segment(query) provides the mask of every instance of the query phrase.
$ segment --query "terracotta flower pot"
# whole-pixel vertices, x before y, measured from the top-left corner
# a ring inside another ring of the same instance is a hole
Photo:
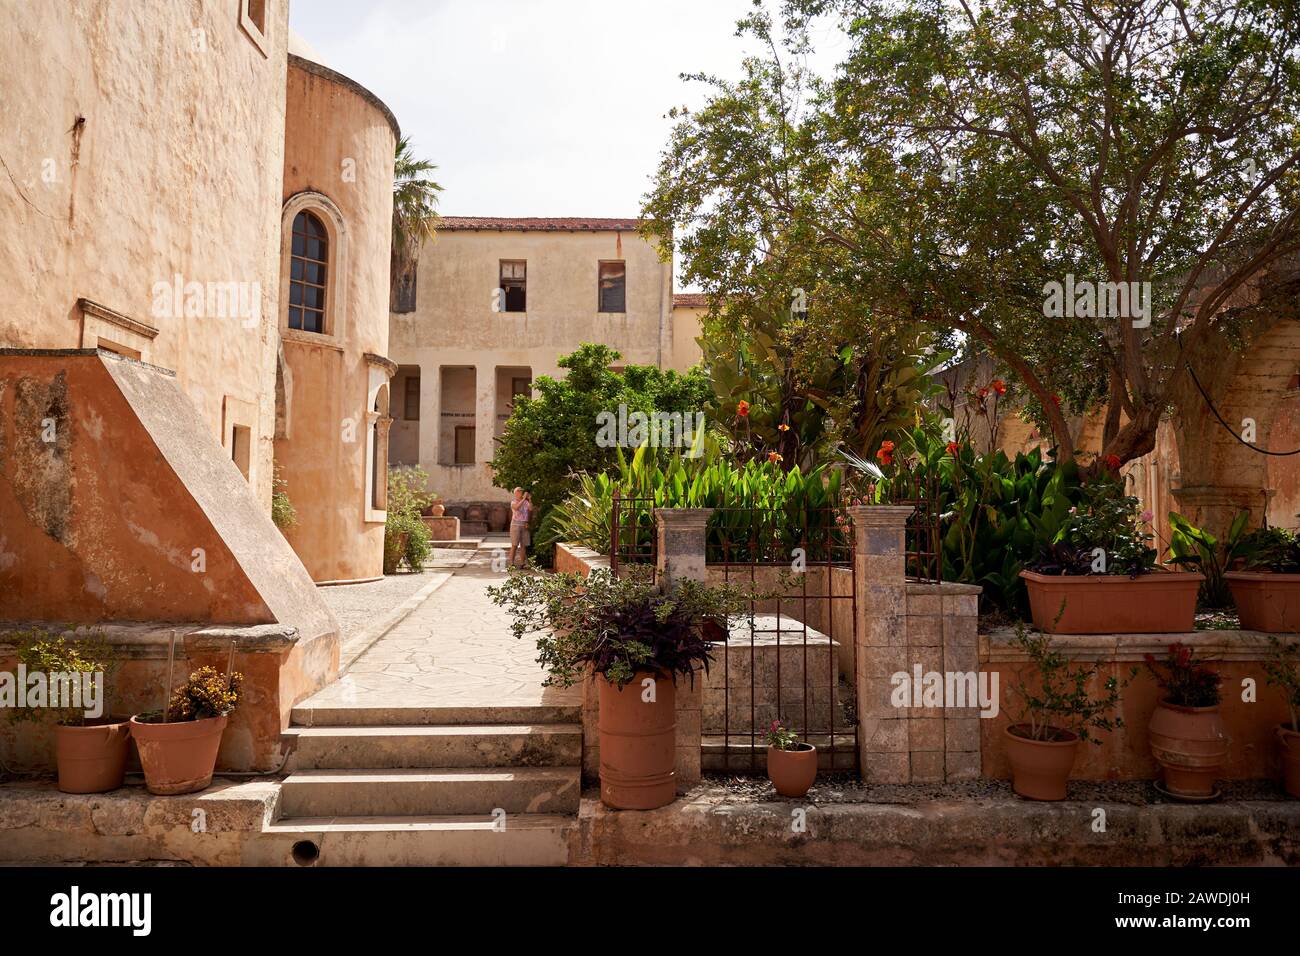
[[[671,679],[639,671],[631,682],[621,688],[597,674],[599,699],[600,779],[601,800],[606,806],[617,809],[652,809],[672,803],[676,796],[675,761],[675,685]],[[651,701],[642,681],[646,678],[654,678],[654,695]]]
[[[1300,629],[1300,574],[1285,574],[1265,572],[1227,572],[1225,576],[1236,604],[1242,629],[1274,633],[1292,633]]]
[[[1190,707],[1172,704],[1162,700],[1155,708],[1148,727],[1150,744],[1153,755],[1163,770],[1165,791],[1174,796],[1194,800],[1212,798],[1215,793],[1215,782],[1222,774],[1230,743],[1217,705],[1205,707]]]
[[[436,517],[442,517],[445,512],[445,505],[439,500],[431,504],[428,509],[429,516]]]
[[[136,741],[147,788],[152,794],[171,795],[198,792],[210,785],[221,740],[228,718],[222,717],[165,723],[142,722],[133,716],[130,723],[131,735]]]
[[[1034,625],[1040,632],[1068,634],[1131,633],[1182,633],[1194,630],[1197,595],[1204,576],[1195,572],[1152,572],[1133,579],[1125,575],[1046,575],[1023,570],[1020,575],[1026,582]]]
[[[111,718],[88,722],[82,726],[55,726],[56,755],[58,774],[58,790],[67,793],[81,794],[108,792],[123,785],[130,734],[129,721]]]
[[[1054,801],[1065,799],[1068,778],[1075,762],[1079,741],[1078,735],[1055,727],[1054,736],[1066,738],[1053,740],[1035,740],[1013,731],[1029,732],[1029,725],[1019,724],[1007,727],[1004,732],[1005,749],[1012,768],[1013,790],[1020,796],[1035,800]]]
[[[1281,743],[1284,777],[1284,789],[1287,794],[1294,797],[1300,798],[1300,734],[1290,729],[1288,725],[1283,724],[1277,727],[1277,734]]]
[[[509,505],[497,502],[488,507],[486,520],[490,531],[499,532],[507,530],[511,521],[511,511]]]
[[[793,750],[783,750],[769,745],[767,752],[767,770],[768,776],[778,794],[787,797],[803,797],[815,781],[818,767],[817,752],[815,746],[802,742],[797,744]]]

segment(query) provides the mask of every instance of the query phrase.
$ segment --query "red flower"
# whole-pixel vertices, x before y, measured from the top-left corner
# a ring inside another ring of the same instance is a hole
[[[1105,464],[1111,471],[1118,470],[1122,463],[1120,459],[1117,455],[1112,454],[1105,457]]]
[[[894,445],[893,441],[884,441],[876,453],[876,457],[883,465],[892,465]]]
[[[1007,390],[1007,387],[1004,381],[1000,379],[995,379],[990,384],[991,389],[1000,396],[1005,394]]]
[[[1051,401],[1054,405],[1059,406],[1060,404],[1060,399],[1059,395],[1055,394],[1051,394],[1049,397]]]
[[[737,407],[737,415],[740,417],[748,417],[750,405],[746,400],[740,400]]]
[[[957,457],[959,449],[958,443],[954,441],[949,441],[946,446],[948,454],[954,457]]]
[[[774,451],[768,453],[768,462],[775,464],[783,461],[783,456]]]
[[[978,390],[977,394],[980,399],[983,399],[987,397],[989,393],[989,387],[982,387]]]

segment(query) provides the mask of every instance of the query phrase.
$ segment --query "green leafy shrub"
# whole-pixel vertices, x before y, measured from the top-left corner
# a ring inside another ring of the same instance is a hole
[[[1244,544],[1243,533],[1250,513],[1243,510],[1234,519],[1222,541],[1204,529],[1196,528],[1183,516],[1174,512],[1169,513],[1171,536],[1168,552],[1169,563],[1182,568],[1198,571],[1206,577],[1199,594],[1203,606],[1214,609],[1229,607],[1234,603],[1224,573],[1240,555]]]
[[[944,580],[980,585],[983,605],[1025,618],[1029,614],[1028,597],[1019,572],[1057,540],[1074,507],[1084,499],[1077,466],[1072,460],[1056,464],[1037,449],[1010,458],[1000,450],[988,455],[977,454],[969,443],[950,441],[933,428],[920,426],[904,434],[895,448],[881,447],[875,463],[847,453],[844,457],[856,473],[853,493],[870,501],[885,501],[895,483],[901,495],[909,495],[912,486],[936,491],[940,524],[941,575]]]
[[[436,498],[428,489],[429,478],[427,472],[419,466],[396,466],[389,469],[384,544],[383,569],[385,574],[395,574],[403,558],[413,572],[422,571],[432,549],[432,534],[420,515]]]
[[[40,629],[9,632],[3,636],[17,647],[17,661],[25,667],[28,673],[57,674],[89,674],[102,673],[105,689],[117,664],[112,660],[109,644],[100,632],[92,631],[80,636],[75,630],[56,637]],[[40,706],[15,706],[10,711],[10,718],[15,721],[32,721],[50,718],[63,726],[82,726],[85,721],[85,708]],[[107,712],[107,700],[103,704]]]
[[[1300,540],[1294,532],[1281,528],[1267,527],[1254,530],[1242,539],[1238,551],[1246,570],[1294,574],[1300,573]]]
[[[614,492],[621,496],[621,550],[648,549],[654,534],[654,508],[714,508],[705,541],[711,560],[725,555],[734,561],[777,559],[787,563],[792,548],[847,544],[847,534],[835,518],[843,516],[843,480],[839,470],[821,466],[805,473],[795,468],[787,472],[769,461],[753,461],[738,465],[722,458],[714,445],[696,460],[643,446],[627,457],[618,449],[615,474],[576,475],[577,488],[544,519],[538,533],[539,543],[573,542],[608,554],[610,547]]]
[[[1138,512],[1139,502],[1136,497],[1123,495],[1118,483],[1102,478],[1083,486],[1083,500],[1069,510],[1069,515],[1051,544],[1067,547],[1046,550],[1041,558],[1030,565],[1031,569],[1042,573],[1127,575],[1133,577],[1150,572],[1156,564],[1157,552],[1148,545],[1153,536],[1143,529],[1143,522]],[[1079,559],[1082,555],[1090,559],[1084,564]],[[1068,554],[1067,560],[1061,561],[1062,553]]]
[[[1029,632],[1022,623],[1017,625],[1012,644],[1026,653],[1038,680],[1032,682],[1024,672],[1009,689],[1022,705],[1013,709],[1019,716],[1013,720],[1013,725],[1022,725],[1028,730],[1027,739],[1050,741],[1069,739],[1061,731],[1074,734],[1081,740],[1101,744],[1096,733],[1124,726],[1122,718],[1109,716],[1119,702],[1120,690],[1126,683],[1111,675],[1102,682],[1102,694],[1095,695],[1088,692],[1088,685],[1101,678],[1103,662],[1073,663],[1060,651],[1052,648],[1050,638],[1045,634]]]
[[[680,581],[670,593],[664,593],[648,577],[634,574],[617,578],[605,570],[595,570],[586,578],[576,573],[538,575],[513,567],[506,582],[487,591],[495,604],[506,608],[512,619],[512,631],[517,639],[535,633],[539,654],[537,660],[548,672],[547,685],[569,686],[582,678],[588,668],[622,687],[642,671],[676,678],[680,675],[692,678],[697,669],[707,670],[711,657],[711,645],[702,632],[706,620],[721,620],[738,613],[744,605],[743,592],[734,586],[710,586],[691,580]]]
[[[296,511],[287,493],[287,480],[281,477],[278,465],[274,469],[271,517],[276,526],[283,531],[296,525],[298,520]]]
[[[1274,635],[1270,635],[1271,654],[1264,666],[1268,683],[1281,689],[1286,697],[1291,727],[1294,732],[1300,733],[1300,643],[1285,643]]]

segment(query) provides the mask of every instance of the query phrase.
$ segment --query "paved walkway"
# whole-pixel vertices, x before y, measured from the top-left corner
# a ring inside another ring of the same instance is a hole
[[[505,572],[492,569],[499,542],[487,539],[476,552],[461,552],[464,562],[450,570],[451,575],[421,605],[358,656],[340,679],[301,703],[301,707],[340,707],[344,706],[423,707],[549,705],[576,705],[582,701],[579,688],[543,688],[544,671],[536,662],[536,649],[532,639],[514,639],[507,612],[491,603],[485,588],[505,579]]]

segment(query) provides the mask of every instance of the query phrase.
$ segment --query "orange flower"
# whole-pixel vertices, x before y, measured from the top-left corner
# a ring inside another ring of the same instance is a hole
[[[777,426],[779,431],[784,432],[789,431],[790,427],[789,425],[783,422]]]
[[[737,415],[740,417],[748,417],[750,407],[748,402],[744,400],[740,400],[737,407]]]
[[[893,456],[895,445],[892,441],[884,440],[876,453],[877,458],[883,465],[888,465],[892,464]]]
[[[946,446],[948,454],[954,457],[957,457],[959,449],[958,443],[954,441],[949,441]]]
[[[783,461],[783,456],[774,451],[768,453],[768,462],[775,464]]]
[[[1105,461],[1106,466],[1111,470],[1118,470],[1122,463],[1120,459],[1117,455],[1112,454],[1106,456]]]
[[[989,387],[981,387],[977,393],[978,398],[983,399],[987,397],[989,393]]]
[[[995,379],[990,384],[991,389],[1000,396],[1005,394],[1007,390],[1007,387],[1004,381],[1000,379]]]

